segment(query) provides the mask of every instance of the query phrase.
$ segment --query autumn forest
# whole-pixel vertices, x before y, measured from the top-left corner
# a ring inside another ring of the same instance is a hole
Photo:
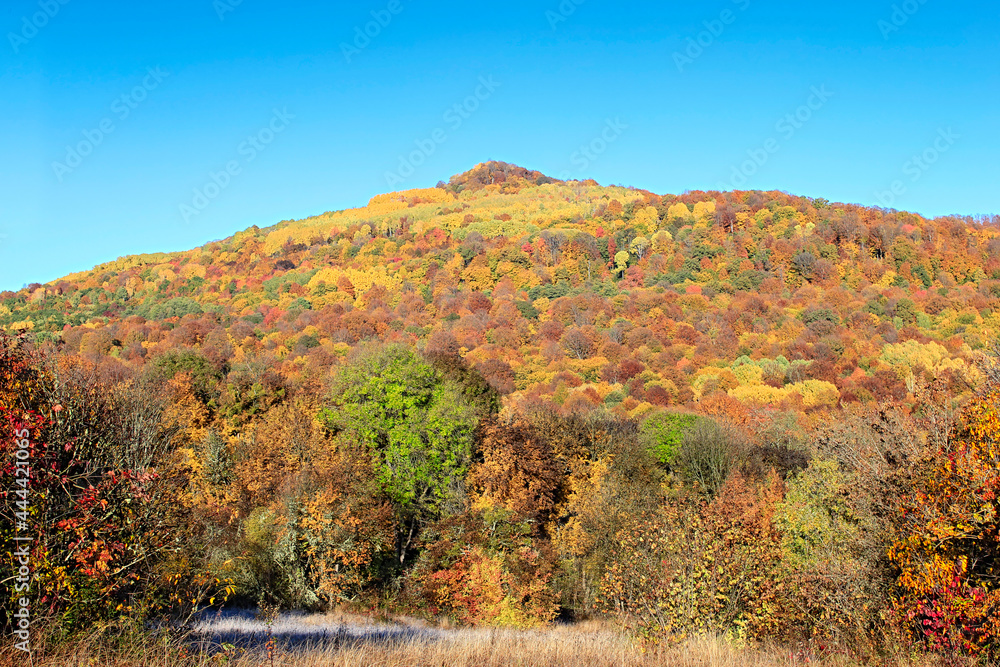
[[[30,535],[32,614],[59,636],[168,618],[178,623],[227,607],[404,615],[466,627],[537,628],[601,618],[643,646],[666,646],[708,633],[738,642],[813,646],[872,665],[899,655],[930,655],[989,663],[1000,655],[1000,217],[926,217],[775,192],[690,192],[670,196],[589,181],[562,181],[510,164],[489,161],[434,187],[376,196],[366,206],[243,231],[191,251],[124,257],[53,282],[0,293],[0,368],[5,579],[17,570],[18,536]],[[11,578],[1,603],[10,636],[23,595]]]

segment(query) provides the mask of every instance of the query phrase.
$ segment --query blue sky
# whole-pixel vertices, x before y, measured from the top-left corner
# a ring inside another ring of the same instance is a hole
[[[250,0],[109,1],[105,0],[6,0],[0,12],[0,156],[0,290],[48,280],[132,253],[189,249],[249,227],[360,205],[377,193],[434,184],[487,159],[504,160],[559,176],[646,188],[661,194],[700,189],[776,189],[816,197],[917,211],[925,215],[999,213],[1000,11],[995,3],[931,0],[810,3],[752,0],[664,3],[595,0],[487,3],[381,0],[346,3]]]

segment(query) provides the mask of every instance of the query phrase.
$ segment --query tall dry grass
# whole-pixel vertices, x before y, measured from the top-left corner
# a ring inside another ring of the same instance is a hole
[[[487,630],[448,630],[421,628],[388,641],[366,640],[364,633],[347,640],[326,641],[323,645],[288,648],[280,646],[270,652],[265,645],[249,650],[200,650],[196,638],[134,637],[118,641],[116,647],[93,637],[62,645],[52,645],[34,655],[31,661],[8,645],[0,653],[0,666],[33,665],[40,667],[211,667],[219,664],[234,667],[554,667],[783,667],[790,666],[853,667],[861,664],[842,656],[820,657],[790,650],[738,647],[719,637],[698,637],[673,648],[645,649],[614,630],[597,624],[583,624],[536,631]],[[931,659],[914,662],[899,660],[888,663],[900,667],[929,667],[940,663]]]

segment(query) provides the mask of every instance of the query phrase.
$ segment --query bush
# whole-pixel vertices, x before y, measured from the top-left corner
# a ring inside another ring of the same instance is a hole
[[[781,536],[783,595],[776,621],[776,633],[789,638],[824,637],[846,639],[857,645],[861,642],[870,645],[872,631],[889,593],[881,551],[870,549],[864,537],[878,532],[874,516],[859,511],[851,497],[856,481],[833,460],[813,459],[808,468],[789,478],[785,498],[776,508],[774,523]]]
[[[646,640],[676,642],[695,634],[735,632],[742,639],[760,639],[772,635],[774,623],[772,616],[776,595],[776,568],[779,561],[777,534],[770,523],[776,502],[781,498],[782,485],[775,475],[768,478],[762,486],[754,487],[738,474],[728,479],[711,504],[688,497],[668,504],[618,533],[615,552],[601,581],[601,607]]]
[[[0,510],[3,519],[0,540],[6,553],[13,555],[26,536],[30,538],[32,616],[50,616],[60,632],[71,633],[101,622],[128,616],[141,619],[161,605],[172,605],[175,612],[200,603],[226,583],[191,591],[198,558],[189,552],[183,509],[176,496],[177,487],[158,466],[167,456],[173,434],[161,421],[162,397],[152,388],[131,377],[112,382],[104,378],[93,365],[75,358],[64,359],[57,369],[20,341],[12,341],[0,332],[0,480],[8,498]],[[12,585],[0,602],[6,628],[10,628],[21,592]],[[170,560],[187,562],[184,568],[169,570]],[[30,463],[28,475],[22,474],[24,460]]]
[[[702,491],[710,496],[714,495],[725,481],[736,464],[742,447],[741,437],[735,429],[708,419],[700,419],[689,429],[685,431],[679,448],[673,462],[673,467],[687,481],[694,484]]]
[[[532,542],[529,522],[513,520],[513,515],[501,509],[491,509],[484,512],[470,512],[443,520],[429,527],[425,535],[428,546],[408,576],[407,586],[416,603],[436,614],[445,614],[465,624],[479,626],[534,627],[553,621],[557,612],[556,597],[549,584],[552,574],[551,558]]]
[[[1000,658],[1000,585],[997,568],[1000,561],[1000,523],[997,500],[1000,490],[1000,387],[993,387],[970,403],[963,412],[961,423],[941,450],[918,466],[914,489],[902,499],[902,527],[888,554],[898,572],[895,620],[929,651],[973,655],[992,662]]]

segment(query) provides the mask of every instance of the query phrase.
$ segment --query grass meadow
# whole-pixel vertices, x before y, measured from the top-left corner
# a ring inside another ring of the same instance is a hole
[[[232,613],[204,619],[191,625],[183,634],[125,634],[109,640],[108,634],[85,636],[60,644],[39,640],[31,657],[7,647],[0,655],[0,667],[29,664],[40,667],[209,667],[215,665],[245,667],[575,667],[583,665],[601,667],[787,667],[799,665],[845,667],[864,664],[835,651],[821,654],[816,647],[746,647],[716,636],[695,637],[671,646],[644,646],[610,625],[598,622],[559,624],[540,630],[517,630],[455,628],[408,619],[378,620],[341,613],[321,615],[282,615],[268,623],[246,613]],[[941,662],[925,657],[916,662],[900,658],[883,662],[894,667],[929,667]]]

